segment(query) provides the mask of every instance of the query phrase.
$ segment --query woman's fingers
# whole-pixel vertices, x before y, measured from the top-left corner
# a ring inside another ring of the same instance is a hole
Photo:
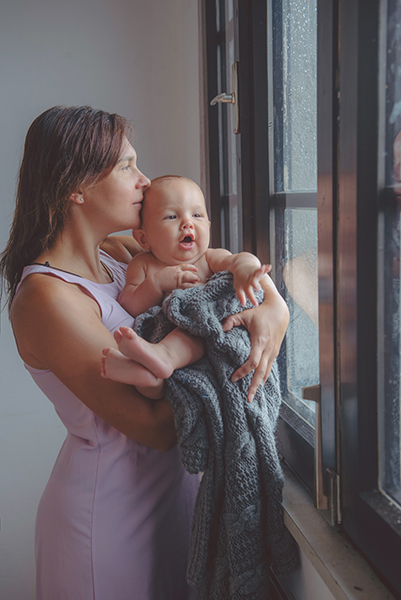
[[[251,350],[250,354],[246,362],[237,369],[232,376],[231,380],[234,382],[245,377],[245,376],[258,368],[262,355],[262,348],[253,346]]]
[[[254,371],[249,389],[248,390],[247,398],[250,403],[252,401],[260,384],[264,385],[270,373],[273,362],[275,358],[274,353],[269,352],[260,346],[253,346],[250,355],[245,363],[235,371],[231,378],[233,382],[237,381],[253,371]]]
[[[233,315],[227,318],[223,324],[223,331],[228,332],[235,326],[244,325],[248,330],[251,337],[251,350],[247,361],[236,370],[231,378],[233,382],[237,381],[253,371],[254,371],[247,396],[248,402],[252,401],[260,384],[265,383],[269,375],[277,353],[268,326],[266,329],[266,321],[262,319],[264,323],[263,334],[258,326],[259,320],[255,318],[255,311],[260,309],[251,309],[239,314]]]
[[[264,353],[260,362],[256,369],[251,381],[247,396],[248,402],[252,402],[257,390],[261,384],[265,384],[270,374],[273,363],[276,357],[272,354],[268,355],[267,353]]]

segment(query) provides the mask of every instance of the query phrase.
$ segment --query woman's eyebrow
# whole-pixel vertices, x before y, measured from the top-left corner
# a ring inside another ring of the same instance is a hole
[[[121,157],[118,162],[118,163],[126,161],[131,162],[131,161],[135,161],[136,157],[136,155],[128,155],[130,156]]]

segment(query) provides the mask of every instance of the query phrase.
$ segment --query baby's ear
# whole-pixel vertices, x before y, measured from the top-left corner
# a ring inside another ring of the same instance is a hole
[[[132,233],[134,238],[140,245],[144,250],[149,250],[150,246],[149,241],[148,243],[146,232],[142,229],[134,229]]]

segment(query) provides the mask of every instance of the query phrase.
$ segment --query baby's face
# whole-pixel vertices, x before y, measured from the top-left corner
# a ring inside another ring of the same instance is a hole
[[[168,265],[176,265],[186,263],[194,263],[204,255],[209,245],[209,236],[210,224],[207,214],[203,194],[196,184],[185,180],[176,180],[172,179],[164,182],[148,190],[142,211],[142,228],[146,234],[150,249],[157,259]]]

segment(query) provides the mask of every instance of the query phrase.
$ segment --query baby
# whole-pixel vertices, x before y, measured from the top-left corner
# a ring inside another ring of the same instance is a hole
[[[178,176],[164,176],[153,180],[150,188],[146,191],[141,214],[141,228],[133,231],[134,237],[145,251],[135,256],[127,268],[126,284],[119,297],[119,301],[124,308],[135,317],[153,306],[161,304],[166,295],[178,288],[183,289],[204,284],[215,272],[228,271],[233,274],[233,284],[239,301],[245,306],[247,296],[254,306],[258,304],[253,291],[261,286],[270,267],[262,265],[254,255],[244,252],[234,255],[224,249],[209,249],[209,233],[210,225],[202,192],[192,180]],[[176,328],[157,344],[152,344],[140,337],[129,327],[121,327],[114,333],[119,349],[104,348],[102,360],[102,375],[114,380],[134,385],[146,396],[156,398],[162,395],[163,381],[176,370],[201,359],[204,354],[204,344],[202,339]]]

